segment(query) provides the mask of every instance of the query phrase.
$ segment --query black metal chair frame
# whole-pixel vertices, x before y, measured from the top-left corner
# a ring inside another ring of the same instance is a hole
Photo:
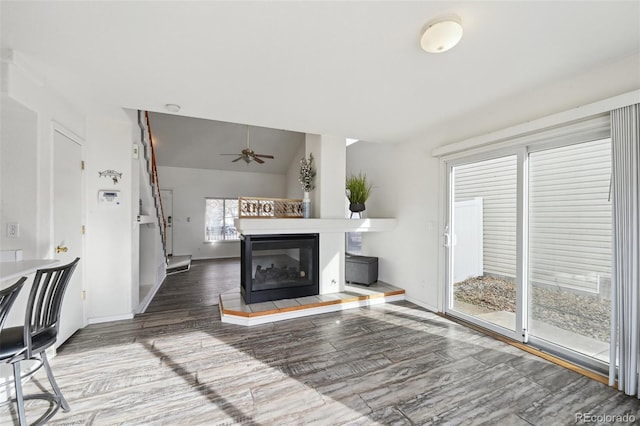
[[[0,330],[2,330],[5,321],[11,308],[24,284],[28,277],[21,277],[16,283],[7,288],[0,291]]]
[[[70,410],[69,405],[62,394],[53,374],[45,351],[56,343],[59,327],[59,322],[64,294],[75,269],[80,259],[77,258],[72,262],[63,266],[41,269],[36,272],[27,303],[24,325],[18,328],[23,329],[22,336],[22,343],[17,342],[15,352],[9,357],[2,359],[0,363],[7,363],[13,365],[15,393],[19,420],[21,426],[27,426],[24,404],[24,400],[33,399],[46,399],[53,405],[35,424],[42,424],[48,421],[61,407],[66,412]],[[34,374],[43,366],[55,394],[46,393],[24,396],[22,389],[22,379]],[[21,361],[36,360],[40,363],[25,376],[21,376]],[[4,332],[8,336],[19,336],[17,328],[3,330],[0,326],[0,338]]]
[[[3,328],[4,324],[13,305],[23,287],[27,277],[21,277],[17,282],[10,286],[0,291],[0,332]],[[0,384],[0,385],[5,386],[9,385],[10,381],[5,382]]]

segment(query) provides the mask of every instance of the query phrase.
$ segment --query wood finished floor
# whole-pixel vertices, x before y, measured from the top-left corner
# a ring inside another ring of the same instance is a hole
[[[190,309],[196,307],[217,305],[220,294],[232,291],[240,292],[240,258],[232,258],[228,259],[202,260],[193,260],[189,271],[169,275],[154,297],[145,313],[161,312],[178,309]]]
[[[191,308],[165,306],[165,310],[141,315],[132,320],[92,325],[79,331],[61,347],[51,366],[72,409],[69,413],[58,412],[51,425],[180,425],[187,424],[220,425],[244,424],[249,425],[367,425],[456,424],[543,425],[576,424],[575,413],[640,416],[640,402],[609,387],[445,319],[405,301],[250,327],[221,323],[217,307],[205,304],[204,297]],[[165,283],[178,304],[192,278],[185,273],[175,275]],[[0,407],[0,425],[16,424],[13,406]],[[43,372],[25,386],[27,392],[37,391],[37,384],[47,385]],[[33,421],[43,408],[29,401],[27,414]]]

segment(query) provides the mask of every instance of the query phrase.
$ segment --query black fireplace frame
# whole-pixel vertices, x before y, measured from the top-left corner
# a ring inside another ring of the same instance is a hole
[[[270,301],[317,295],[319,294],[319,234],[278,234],[256,235],[241,235],[241,293],[245,303],[249,304]],[[252,253],[252,244],[255,242],[285,241],[294,239],[299,240],[309,240],[312,244],[312,254],[315,267],[310,271],[311,275],[311,282],[307,285],[302,285],[291,287],[257,290],[253,288]]]

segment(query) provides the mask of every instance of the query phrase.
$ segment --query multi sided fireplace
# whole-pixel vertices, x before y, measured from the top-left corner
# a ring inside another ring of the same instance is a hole
[[[319,294],[319,234],[278,234],[276,235],[242,235],[241,240],[241,292],[246,304],[283,299],[302,297]]]

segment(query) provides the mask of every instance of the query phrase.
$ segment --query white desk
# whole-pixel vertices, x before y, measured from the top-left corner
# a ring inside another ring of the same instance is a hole
[[[53,266],[60,261],[53,259],[31,259],[27,260],[7,262],[0,262],[0,290],[10,286],[19,278],[35,272],[36,270]]]

